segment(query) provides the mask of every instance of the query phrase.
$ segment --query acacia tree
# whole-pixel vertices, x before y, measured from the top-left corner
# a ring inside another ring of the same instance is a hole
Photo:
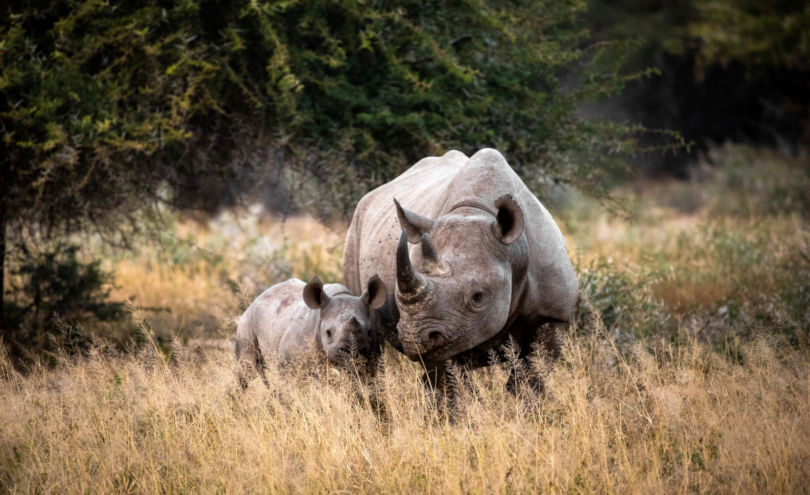
[[[398,173],[415,159],[453,146],[469,152],[483,146],[498,146],[528,181],[551,179],[597,184],[600,171],[620,152],[633,146],[632,128],[580,120],[574,113],[581,100],[615,92],[623,82],[613,74],[583,74],[578,85],[563,90],[560,75],[593,54],[579,47],[587,33],[575,24],[585,2],[574,0],[529,3],[471,0],[442,4],[409,0],[391,2],[154,0],[148,1],[55,0],[6,3],[0,19],[0,261],[21,238],[20,231],[34,228],[44,239],[91,227],[109,233],[131,222],[134,215],[164,200],[183,208],[206,206],[245,193],[241,186],[268,167],[288,167],[316,184],[324,213],[346,214],[362,192]]]
[[[117,231],[134,213],[156,202],[162,184],[176,182],[185,174],[192,179],[198,173],[228,172],[226,168],[205,168],[218,162],[206,162],[201,170],[185,170],[181,152],[194,141],[193,119],[213,110],[215,103],[204,90],[204,83],[217,71],[206,61],[201,48],[187,45],[198,9],[191,5],[177,4],[166,9],[156,4],[143,7],[124,4],[109,6],[94,2],[43,2],[12,4],[3,7],[0,53],[0,130],[3,136],[0,152],[0,259],[5,263],[8,247],[23,242],[23,230],[34,230],[43,240],[91,226],[105,232]],[[0,313],[0,326],[6,323]]]

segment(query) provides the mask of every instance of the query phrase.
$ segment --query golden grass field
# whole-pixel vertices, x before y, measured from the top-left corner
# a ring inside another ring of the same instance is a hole
[[[24,373],[14,370],[8,357],[0,354],[0,490],[11,493],[292,492],[402,492],[455,493],[620,492],[801,493],[810,490],[810,233],[805,195],[810,173],[804,163],[744,149],[719,148],[716,166],[690,181],[647,184],[617,192],[628,201],[627,218],[609,214],[592,201],[571,193],[551,206],[564,231],[580,278],[581,304],[556,364],[534,359],[531,371],[545,377],[546,391],[540,398],[524,391],[513,397],[504,387],[510,362],[465,374],[457,410],[449,414],[425,395],[418,366],[390,349],[384,355],[385,374],[378,378],[386,413],[377,413],[351,377],[330,368],[302,375],[269,368],[269,388],[255,379],[244,396],[235,392],[233,351],[226,347],[239,313],[263,287],[291,276],[339,279],[343,226],[324,227],[309,218],[293,218],[284,223],[253,211],[222,215],[205,225],[179,220],[160,245],[148,245],[136,254],[110,256],[106,263],[117,276],[113,299],[131,299],[132,323],[139,337],[125,352],[100,339],[87,356],[55,355],[57,366],[33,366]]]

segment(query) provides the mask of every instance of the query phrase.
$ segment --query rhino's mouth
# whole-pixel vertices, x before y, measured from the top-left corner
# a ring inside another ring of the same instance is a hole
[[[412,361],[433,361],[440,357],[448,351],[447,347],[450,342],[445,331],[438,329],[427,329],[420,331],[414,331],[404,326],[400,325],[398,329],[404,352]]]

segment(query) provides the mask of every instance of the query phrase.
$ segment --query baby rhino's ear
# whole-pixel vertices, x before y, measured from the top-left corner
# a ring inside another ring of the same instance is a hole
[[[387,298],[387,290],[383,281],[375,274],[369,279],[366,291],[362,295],[362,299],[368,304],[371,309],[376,309],[382,306],[385,302]]]
[[[330,299],[324,291],[322,282],[315,276],[309,283],[307,283],[303,291],[303,298],[308,307],[312,309],[322,309],[328,304]]]

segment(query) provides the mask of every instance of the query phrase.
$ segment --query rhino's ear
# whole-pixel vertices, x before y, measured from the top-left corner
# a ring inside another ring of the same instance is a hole
[[[496,221],[493,225],[493,233],[499,240],[505,244],[510,244],[521,235],[524,229],[524,218],[522,210],[510,195],[504,195],[497,199],[494,204],[497,209]]]
[[[399,222],[401,227],[406,230],[409,243],[417,243],[421,241],[422,234],[429,231],[433,225],[433,220],[403,208],[395,197],[394,201]]]
[[[365,290],[361,298],[369,305],[370,309],[376,309],[382,306],[387,301],[387,288],[383,281],[375,274],[369,279],[366,291]]]
[[[309,283],[307,283],[303,291],[303,298],[308,307],[312,309],[320,309],[324,307],[328,304],[330,299],[324,291],[322,282],[315,276]]]

